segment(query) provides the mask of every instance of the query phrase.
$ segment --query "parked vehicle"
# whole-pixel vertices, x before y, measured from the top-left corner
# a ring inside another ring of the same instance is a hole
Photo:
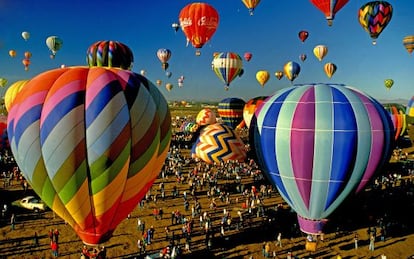
[[[18,200],[17,200],[13,202],[12,203],[13,206],[21,207],[26,209],[36,211],[34,212],[44,211],[47,209],[47,205],[41,200],[38,198],[34,196],[28,196]]]

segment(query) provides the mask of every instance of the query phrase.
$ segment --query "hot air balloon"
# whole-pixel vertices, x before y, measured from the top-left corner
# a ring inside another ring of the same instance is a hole
[[[327,55],[328,51],[328,50],[327,46],[323,45],[318,45],[314,47],[313,52],[316,58],[320,61],[322,61],[323,58]]]
[[[252,53],[250,52],[245,52],[244,54],[244,58],[246,61],[250,61],[252,57]]]
[[[414,35],[408,35],[403,38],[403,44],[405,48],[409,54],[413,54],[412,53],[414,49]]]
[[[178,88],[179,86],[180,88],[184,86],[183,81],[184,83],[184,79],[180,77],[180,78],[177,79]]]
[[[146,76],[147,73],[146,70],[142,69],[141,71],[140,69],[140,73],[142,76]]]
[[[29,70],[29,66],[31,63],[30,59],[25,58],[25,59],[22,60],[22,63],[24,66],[25,71],[28,71]]]
[[[251,121],[257,109],[260,105],[264,103],[264,100],[268,97],[266,96],[257,96],[247,101],[244,106],[243,111],[243,119],[248,129],[249,127],[250,129]]]
[[[219,15],[215,8],[209,4],[200,2],[195,2],[187,5],[180,11],[179,18],[180,27],[181,27],[187,39],[187,42],[191,42],[192,46],[196,49],[196,56],[201,54],[200,50],[206,42],[210,41],[216,30],[219,23]]]
[[[308,31],[302,30],[298,33],[298,36],[302,43],[303,43],[305,42],[309,35]]]
[[[7,136],[7,116],[3,114],[0,114],[0,149],[2,149],[2,150],[7,147],[8,149],[9,145],[9,144]]]
[[[172,27],[175,32],[177,32],[179,30],[180,26],[178,23],[172,23],[171,27]]]
[[[166,91],[171,91],[173,88],[173,84],[169,83],[166,83],[165,88],[168,90]]]
[[[270,76],[269,72],[266,70],[261,70],[257,71],[256,75],[256,79],[263,88],[264,86],[267,82],[269,80]]]
[[[336,71],[337,70],[337,66],[333,63],[329,62],[325,64],[324,67],[325,74],[326,74],[328,78],[331,78]]]
[[[388,2],[384,1],[371,1],[361,6],[358,12],[358,19],[360,24],[364,29],[369,34],[372,39],[372,42],[375,46],[376,40],[382,32],[386,27],[392,18],[393,8]]]
[[[204,109],[200,110],[196,117],[196,123],[202,126],[208,125],[216,123],[216,115],[213,110],[212,110],[208,108],[202,108]]]
[[[410,97],[412,98],[408,101],[406,109],[406,115],[411,116],[409,117],[414,117],[414,96],[412,97]]]
[[[307,56],[306,54],[301,54],[299,57],[302,62],[304,62],[306,60]]]
[[[32,53],[28,51],[25,51],[24,54],[25,59],[30,59],[32,57]]]
[[[222,52],[215,56],[212,61],[212,68],[217,77],[224,82],[227,88],[233,80],[241,73],[243,66],[243,62],[241,57],[237,53],[231,52]]]
[[[171,51],[169,49],[161,48],[162,49],[158,49],[157,54],[158,59],[161,61],[163,70],[164,70],[168,69],[169,65],[168,62],[171,56]]]
[[[284,74],[288,79],[292,82],[297,78],[299,74],[301,69],[299,64],[293,61],[290,61],[286,63],[283,68]]]
[[[8,81],[6,78],[0,77],[0,87],[3,88],[7,85]]]
[[[108,241],[119,223],[132,211],[150,188],[157,177],[168,152],[171,136],[171,117],[166,100],[154,85],[144,77],[130,71],[117,68],[87,67],[65,67],[47,71],[36,76],[30,80],[15,99],[8,116],[8,131],[11,148],[14,156],[26,179],[43,201],[60,217],[71,226],[85,244],[96,245]]]
[[[129,47],[121,42],[109,40],[103,41],[98,41],[89,46],[86,52],[86,60],[89,67],[97,66],[100,67],[115,67],[128,70],[131,70],[133,65],[134,59],[133,53]]]
[[[157,80],[156,81],[157,86],[161,86],[162,84],[162,80],[159,79]]]
[[[376,171],[388,161],[392,152],[393,138],[392,124],[388,115],[380,103],[371,97],[353,88],[343,85],[309,84],[285,88],[270,96],[256,113],[257,120],[253,120],[254,145],[262,168],[270,180],[277,188],[282,197],[297,214],[300,228],[305,233],[317,235],[323,233],[323,227],[330,214],[352,193],[364,187]]]
[[[383,105],[385,109],[386,110],[387,110],[392,121],[394,130],[394,140],[398,140],[399,137],[403,137],[406,133],[407,128],[406,111],[405,107],[403,105],[396,103],[384,103]]]
[[[349,0],[310,0],[312,4],[320,10],[325,16],[329,26],[332,26],[333,21],[337,12],[345,5],[347,4]]]
[[[218,114],[221,118],[223,123],[233,129],[235,129],[239,123],[243,120],[243,111],[245,103],[243,99],[235,97],[231,97],[223,99],[219,102],[218,107]]]
[[[9,56],[13,58],[14,57],[18,54],[17,53],[15,50],[9,50]]]
[[[246,151],[244,143],[231,127],[217,123],[205,126],[201,131],[197,139],[193,145],[192,152],[192,157],[197,157],[209,164],[211,164],[229,161],[236,161],[243,162],[246,158]]]
[[[7,111],[10,111],[10,109],[14,101],[14,100],[21,90],[27,83],[30,80],[20,80],[11,84],[7,90],[4,97],[5,107]]]
[[[283,71],[276,71],[275,74],[276,78],[279,80],[283,77],[284,73],[283,75]]]
[[[254,13],[254,11],[257,6],[260,2],[260,0],[242,0],[242,1],[248,10],[250,15],[253,15]]]
[[[165,74],[167,78],[170,78],[172,76],[172,72],[168,71],[165,73]]]
[[[25,31],[21,33],[22,38],[26,41],[30,38],[30,33],[26,31]]]
[[[49,36],[46,40],[46,44],[49,49],[51,52],[52,53],[50,57],[51,58],[53,59],[58,51],[60,50],[63,44],[62,38],[61,40],[58,36]]]
[[[392,79],[385,79],[384,81],[384,85],[388,91],[389,90],[392,88],[392,87],[394,83],[394,80]]]

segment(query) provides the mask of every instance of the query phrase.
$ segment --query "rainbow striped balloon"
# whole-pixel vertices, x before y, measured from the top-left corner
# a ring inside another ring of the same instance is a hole
[[[215,163],[219,163],[222,161],[234,160],[235,161],[244,161],[246,158],[246,150],[243,142],[237,134],[231,128],[227,126],[222,124],[217,123],[206,126],[201,130],[198,138],[194,144],[192,150],[192,157],[197,157],[201,159],[205,162],[211,164]]]
[[[344,85],[311,84],[307,85],[299,85],[283,89],[270,96],[256,113],[257,125],[253,119],[251,128],[255,128],[254,144],[259,161],[271,182],[275,185],[284,199],[297,213],[301,230],[306,233],[317,234],[322,231],[325,220],[341,203],[348,195],[362,189],[374,174],[390,157],[393,147],[393,127],[389,116],[380,103],[371,97],[355,89]]]
[[[393,123],[394,129],[394,137],[396,141],[399,137],[405,136],[407,128],[406,114],[406,110],[404,106],[400,104],[396,103],[387,103],[383,104],[384,107],[388,112]]]
[[[222,120],[224,124],[234,129],[242,122],[243,118],[243,111],[245,103],[243,99],[231,97],[232,98],[226,98],[220,101],[218,105],[218,113]]]
[[[94,43],[87,49],[86,58],[87,63],[90,67],[94,66],[103,67],[115,67],[124,69],[131,70],[133,65],[134,59],[133,54],[130,48],[121,42],[115,41],[105,40],[107,41],[99,41]]]
[[[29,80],[19,80],[10,85],[5,94],[4,98],[6,110],[9,111],[12,104],[14,100],[20,91],[26,84]]]
[[[94,245],[108,241],[117,226],[136,206],[151,186],[160,171],[169,148],[171,136],[171,117],[167,102],[154,84],[142,76],[133,72],[115,68],[89,67],[68,67],[45,72],[31,79],[21,91],[14,101],[8,115],[8,132],[12,151],[25,177],[36,192],[46,204],[62,218],[70,224],[84,243]]]

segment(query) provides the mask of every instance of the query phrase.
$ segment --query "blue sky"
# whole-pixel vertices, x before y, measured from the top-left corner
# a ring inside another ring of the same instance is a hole
[[[407,100],[414,95],[414,57],[408,54],[402,43],[403,36],[414,34],[414,25],[412,18],[414,3],[408,0],[388,1],[394,7],[393,18],[373,46],[368,34],[360,25],[357,19],[357,11],[366,1],[352,0],[337,13],[332,27],[328,26],[323,14],[307,0],[262,0],[251,17],[241,0],[213,0],[205,1],[216,8],[220,16],[219,26],[213,37],[201,50],[201,56],[194,56],[195,49],[191,45],[187,47],[185,36],[181,30],[175,33],[170,24],[178,21],[179,12],[184,6],[192,1],[170,0],[139,1],[135,0],[113,1],[92,1],[0,0],[0,76],[8,79],[10,84],[18,80],[31,78],[40,73],[63,65],[70,66],[86,65],[86,50],[93,43],[100,40],[116,40],[128,45],[134,53],[134,72],[140,73],[142,69],[146,70],[148,79],[154,82],[160,78],[164,84],[159,88],[168,100],[212,100],[219,101],[227,97],[239,97],[247,100],[256,96],[267,95],[292,84],[287,78],[277,79],[273,74],[289,61],[295,61],[301,65],[301,71],[294,84],[318,82],[327,83],[341,83],[355,87],[380,100],[402,98]],[[229,91],[224,91],[224,83],[218,79],[211,69],[213,52],[231,51],[242,55],[248,51],[254,55],[250,62],[244,61],[244,75],[232,81]],[[172,52],[168,70],[172,72],[171,78],[167,78],[156,55],[158,48],[169,48]],[[60,36],[64,45],[53,60],[48,57],[50,53],[45,43],[46,38],[52,35]],[[317,60],[312,51],[317,44],[328,45],[329,52],[322,62]],[[272,76],[263,89],[255,78],[257,70],[268,70]],[[327,62],[334,62],[338,68],[331,80],[324,74],[323,65]],[[25,51],[33,52],[29,71],[25,71],[21,62]],[[310,35],[304,44],[298,39],[299,30],[307,30]],[[395,84],[390,91],[383,86],[385,78],[392,78]],[[24,41],[20,35],[24,30],[31,33],[29,41]],[[180,89],[176,81],[182,74],[185,78],[184,86]],[[174,87],[169,93],[163,86],[168,82],[173,83]],[[14,59],[7,54],[11,48],[18,52]],[[305,62],[300,61],[299,55],[304,53],[308,56]]]

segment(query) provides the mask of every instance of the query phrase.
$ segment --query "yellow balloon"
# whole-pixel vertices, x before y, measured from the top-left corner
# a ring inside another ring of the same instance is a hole
[[[21,80],[13,83],[7,90],[4,97],[5,106],[7,111],[11,111],[10,110],[12,106],[13,102],[17,95],[26,84],[29,80]]]
[[[314,54],[318,59],[320,61],[327,55],[328,51],[328,50],[327,46],[323,45],[318,45],[314,47],[313,52]]]
[[[267,82],[269,80],[270,76],[269,72],[265,70],[261,70],[256,73],[256,78],[259,83],[263,88],[264,86]]]

